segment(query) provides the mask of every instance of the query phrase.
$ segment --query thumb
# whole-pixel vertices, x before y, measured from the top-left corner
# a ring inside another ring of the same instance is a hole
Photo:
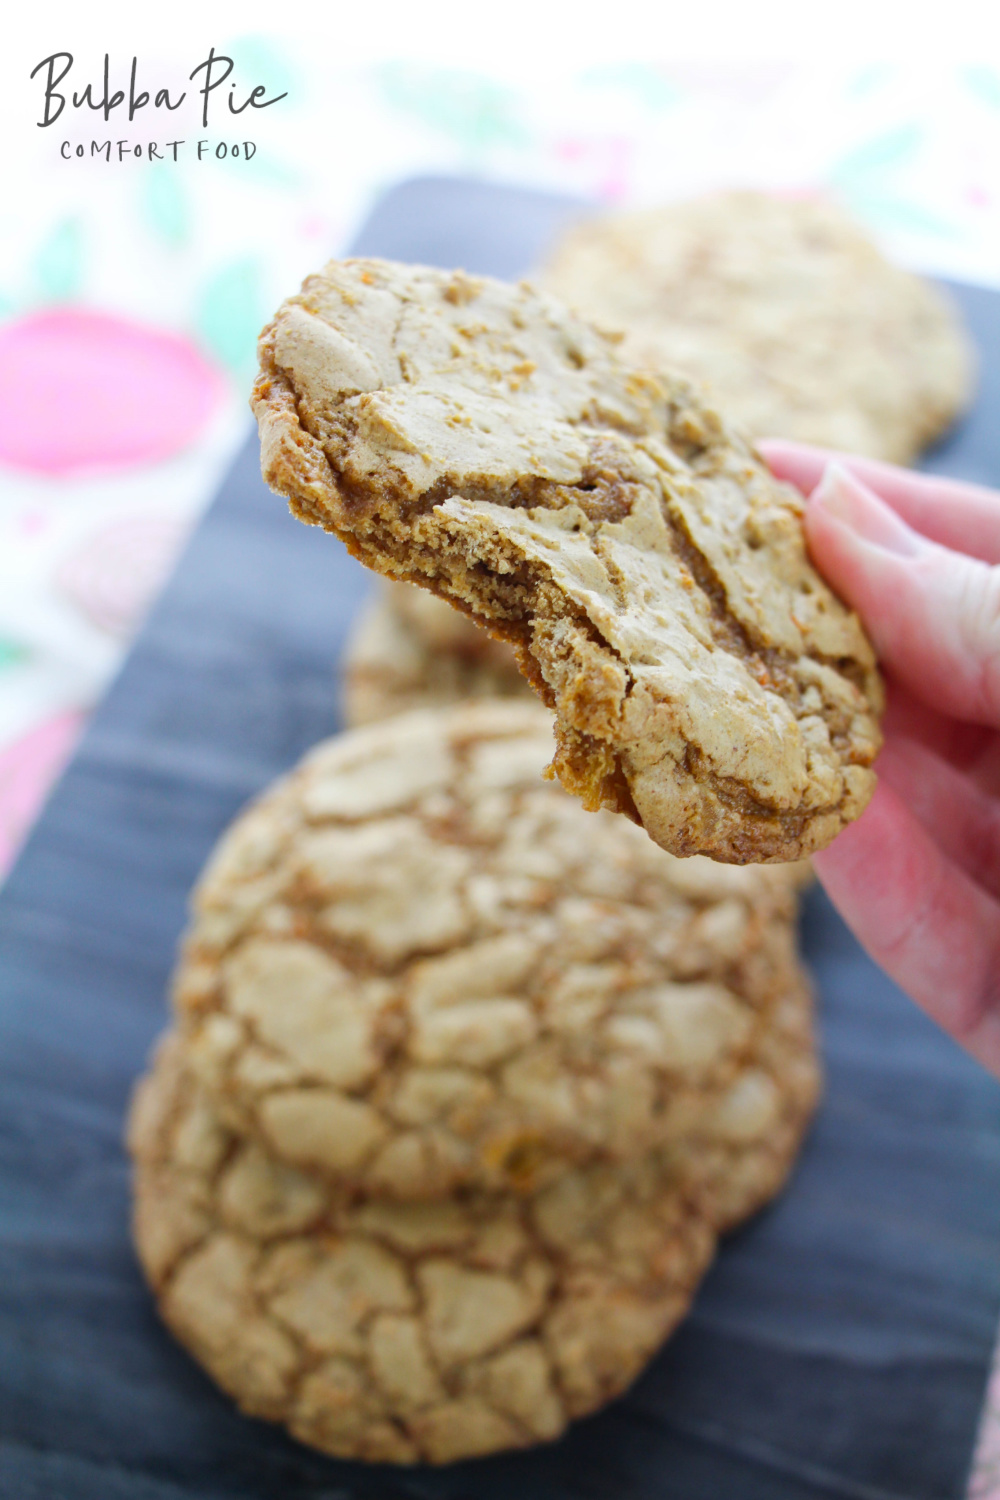
[[[1000,569],[925,539],[902,520],[862,482],[835,463],[828,466],[808,503],[805,524],[812,559],[832,587],[858,612],[884,665],[918,698],[955,718],[1000,728]]]

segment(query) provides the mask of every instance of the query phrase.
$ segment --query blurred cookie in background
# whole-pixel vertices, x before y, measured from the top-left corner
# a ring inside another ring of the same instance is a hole
[[[342,706],[346,724],[351,728],[410,710],[484,697],[516,697],[532,700],[536,697],[519,670],[512,647],[490,635],[442,599],[412,584],[380,580],[377,594],[355,624],[342,659]]]
[[[971,401],[974,377],[971,346],[954,305],[939,288],[887,261],[863,230],[833,203],[814,197],[779,197],[740,190],[587,220],[570,229],[553,248],[539,281],[590,320],[624,335],[621,352],[626,360],[656,369],[673,368],[707,382],[722,411],[754,437],[784,437],[907,464],[950,425]]]

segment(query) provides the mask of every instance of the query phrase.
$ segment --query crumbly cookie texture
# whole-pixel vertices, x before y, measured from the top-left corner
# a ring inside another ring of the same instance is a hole
[[[806,559],[799,495],[775,481],[747,444],[681,379],[639,374],[619,361],[608,338],[531,288],[385,262],[331,262],[282,307],[259,341],[261,372],[254,391],[265,477],[301,518],[336,532],[365,564],[438,592],[515,647],[522,670],[556,714],[555,772],[587,806],[627,813],[664,849],[737,863],[798,859],[825,845],[864,808],[873,787],[881,692],[871,649],[856,618],[831,593]]]
[[[407,583],[385,584],[356,623],[342,658],[342,703],[347,726],[366,724],[417,708],[442,705],[477,697],[533,697],[509,644],[495,639],[437,596]]]
[[[445,1463],[552,1439],[574,1418],[589,1413],[625,1390],[681,1319],[714,1252],[715,1235],[706,1218],[691,1207],[671,1166],[651,1157],[623,1166],[576,1171],[530,1198],[488,1197],[405,1205],[335,1194],[322,1180],[288,1167],[228,1130],[186,1068],[183,1046],[170,1037],[134,1097],[128,1138],[135,1163],[134,1233],[139,1254],[167,1326],[246,1412],[285,1424],[296,1438],[339,1457],[394,1463]]]
[[[724,411],[754,436],[782,436],[905,464],[946,428],[971,398],[973,369],[970,346],[955,309],[938,289],[886,261],[860,228],[832,203],[812,198],[776,198],[752,192],[734,192],[586,221],[562,236],[541,276],[544,285],[602,326],[625,331],[622,356],[658,371],[666,363],[708,382]]]
[[[415,713],[353,731],[321,745],[235,822],[222,840],[197,887],[173,991],[192,1066],[229,1123],[263,1141],[272,1155],[395,1198],[428,1198],[465,1186],[528,1192],[579,1163],[628,1157],[687,1132],[735,1077],[776,1002],[800,977],[792,927],[796,867],[740,867],[669,857],[624,818],[588,815],[541,772],[551,749],[551,720],[537,703],[497,700]]]

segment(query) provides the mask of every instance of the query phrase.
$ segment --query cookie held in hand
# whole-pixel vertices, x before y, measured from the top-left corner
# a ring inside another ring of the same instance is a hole
[[[799,495],[775,481],[751,449],[682,379],[638,373],[620,362],[609,339],[531,288],[385,261],[332,262],[282,306],[260,340],[261,373],[254,390],[265,477],[302,519],[334,531],[369,567],[429,587],[515,647],[522,670],[556,715],[555,773],[587,806],[627,813],[664,849],[736,863],[798,859],[824,846],[864,808],[873,788],[881,690],[871,648],[856,618],[828,589],[806,559]]]

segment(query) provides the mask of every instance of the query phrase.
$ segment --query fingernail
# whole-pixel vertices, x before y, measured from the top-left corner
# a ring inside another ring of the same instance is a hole
[[[825,512],[847,527],[862,540],[885,551],[901,556],[913,556],[924,550],[924,540],[909,527],[872,491],[839,463],[831,462],[825,468],[819,483],[810,497],[810,505],[821,505]]]

